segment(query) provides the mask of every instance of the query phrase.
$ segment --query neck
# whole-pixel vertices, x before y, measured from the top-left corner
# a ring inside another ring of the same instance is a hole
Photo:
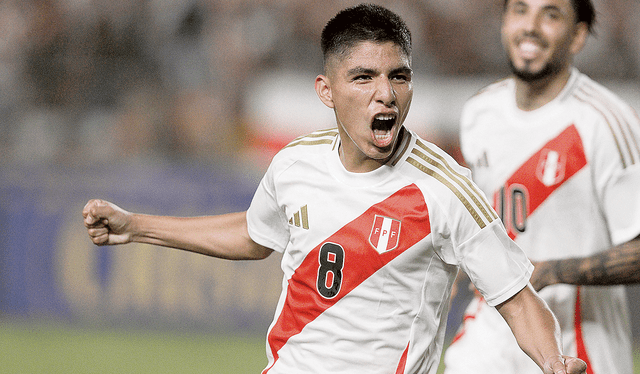
[[[532,81],[525,81],[515,76],[516,88],[516,103],[519,109],[526,111],[531,111],[540,108],[555,99],[563,89],[569,80],[571,73],[571,68],[563,70],[557,74]]]
[[[341,142],[338,151],[339,159],[347,171],[354,173],[364,173],[373,171],[386,164],[396,153],[405,135],[406,130],[403,126],[399,132],[398,137],[394,145],[393,150],[389,156],[379,159],[369,157],[361,150],[357,146],[355,142],[351,141],[354,147],[348,147],[351,149],[345,151],[344,142]],[[343,135],[341,130],[340,132],[343,139],[345,135],[350,138],[350,136],[345,130]]]
[[[383,159],[379,160],[366,157],[358,157],[359,155],[349,155],[345,154],[344,148],[341,144],[338,151],[341,162],[347,171],[354,173],[363,173],[370,172],[377,169],[386,163],[387,159]]]

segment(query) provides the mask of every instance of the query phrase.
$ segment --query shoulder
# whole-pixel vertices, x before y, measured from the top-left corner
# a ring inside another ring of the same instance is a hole
[[[570,98],[586,109],[591,111],[596,115],[604,118],[609,117],[619,117],[622,119],[632,121],[638,121],[637,115],[629,104],[608,88],[592,79],[586,75],[575,71],[576,77],[570,91]]]
[[[511,103],[515,103],[514,98],[513,79],[509,78],[504,78],[493,83],[483,88],[466,101],[462,109],[460,127],[464,130],[476,123],[478,119],[487,116],[492,116],[498,113],[502,113],[505,107]]]
[[[327,146],[334,144],[338,136],[338,129],[334,127],[329,129],[318,130],[306,135],[301,136],[295,139],[283,148],[282,151],[290,149],[302,150],[303,147],[306,151],[319,151],[323,149],[332,148]]]
[[[411,141],[405,153],[404,161],[414,166],[425,174],[425,170],[416,164],[428,166],[442,171],[445,173],[455,173],[470,177],[469,170],[460,165],[454,158],[436,145],[423,139],[415,133],[411,131]]]
[[[465,104],[465,108],[469,109],[483,105],[503,104],[505,103],[500,101],[506,97],[509,97],[512,92],[513,80],[512,78],[503,78],[492,83],[476,92]]]
[[[483,194],[471,179],[471,172],[457,162],[451,156],[435,145],[423,139],[412,133],[412,142],[401,162],[405,175],[411,179],[443,209],[447,210],[450,215],[452,210],[468,213],[481,229],[497,218],[491,209],[490,205]]]
[[[278,152],[272,160],[271,165],[289,164],[299,160],[316,157],[332,151],[337,146],[338,134],[337,128],[333,128],[316,131],[296,138]]]
[[[572,102],[572,112],[576,113],[576,125],[584,139],[591,139],[596,150],[604,147],[604,141],[608,139],[615,152],[619,155],[622,165],[634,164],[640,155],[640,119],[632,107],[611,90],[587,76],[576,71],[576,77],[566,99]]]

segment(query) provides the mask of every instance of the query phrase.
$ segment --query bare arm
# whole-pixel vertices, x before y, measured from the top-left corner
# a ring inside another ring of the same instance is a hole
[[[497,306],[497,309],[509,325],[521,349],[531,357],[543,370],[545,374],[581,374],[586,372],[586,365],[583,361],[576,358],[562,355],[560,329],[555,317],[546,304],[529,285],[507,301]]]
[[[547,286],[560,283],[578,285],[609,285],[632,284],[640,282],[640,236],[628,242],[592,256],[588,257],[537,262],[530,282],[537,291]]]
[[[147,215],[130,213],[111,203],[101,200],[90,200],[83,209],[84,222],[91,240],[98,245],[111,245],[135,242],[151,244],[180,249],[215,257],[235,260],[262,259],[268,257],[273,251],[256,243],[248,235],[246,217],[246,212],[233,213],[214,216],[190,217],[176,217]]]

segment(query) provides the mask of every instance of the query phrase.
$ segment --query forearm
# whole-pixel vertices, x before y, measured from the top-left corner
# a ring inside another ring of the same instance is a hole
[[[174,217],[133,214],[131,224],[131,241],[175,248],[220,258],[239,260],[250,259],[259,259],[266,258],[272,251],[255,243],[249,236],[247,228],[245,212],[240,212],[214,216],[190,217]]]
[[[547,261],[536,264],[537,269],[532,278],[531,282],[536,290],[540,289],[548,285],[560,283],[579,285],[608,285],[631,284],[640,282],[640,237],[590,257],[580,258],[572,258],[559,260]]]
[[[547,364],[554,358],[562,355],[560,328],[555,317],[544,301],[537,296],[528,286],[518,294],[508,301],[498,306],[497,309],[501,314],[509,325],[519,345],[524,352],[532,358],[537,365],[544,369],[545,362]]]

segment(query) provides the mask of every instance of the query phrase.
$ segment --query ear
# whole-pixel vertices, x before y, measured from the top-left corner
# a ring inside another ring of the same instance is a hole
[[[571,53],[575,56],[584,48],[589,32],[587,24],[583,22],[578,22],[576,26],[575,34],[572,42],[570,48]]]
[[[330,108],[334,108],[334,105],[332,97],[332,93],[331,89],[330,82],[327,76],[323,75],[317,75],[315,82],[315,89],[317,94],[320,99],[326,106]]]

